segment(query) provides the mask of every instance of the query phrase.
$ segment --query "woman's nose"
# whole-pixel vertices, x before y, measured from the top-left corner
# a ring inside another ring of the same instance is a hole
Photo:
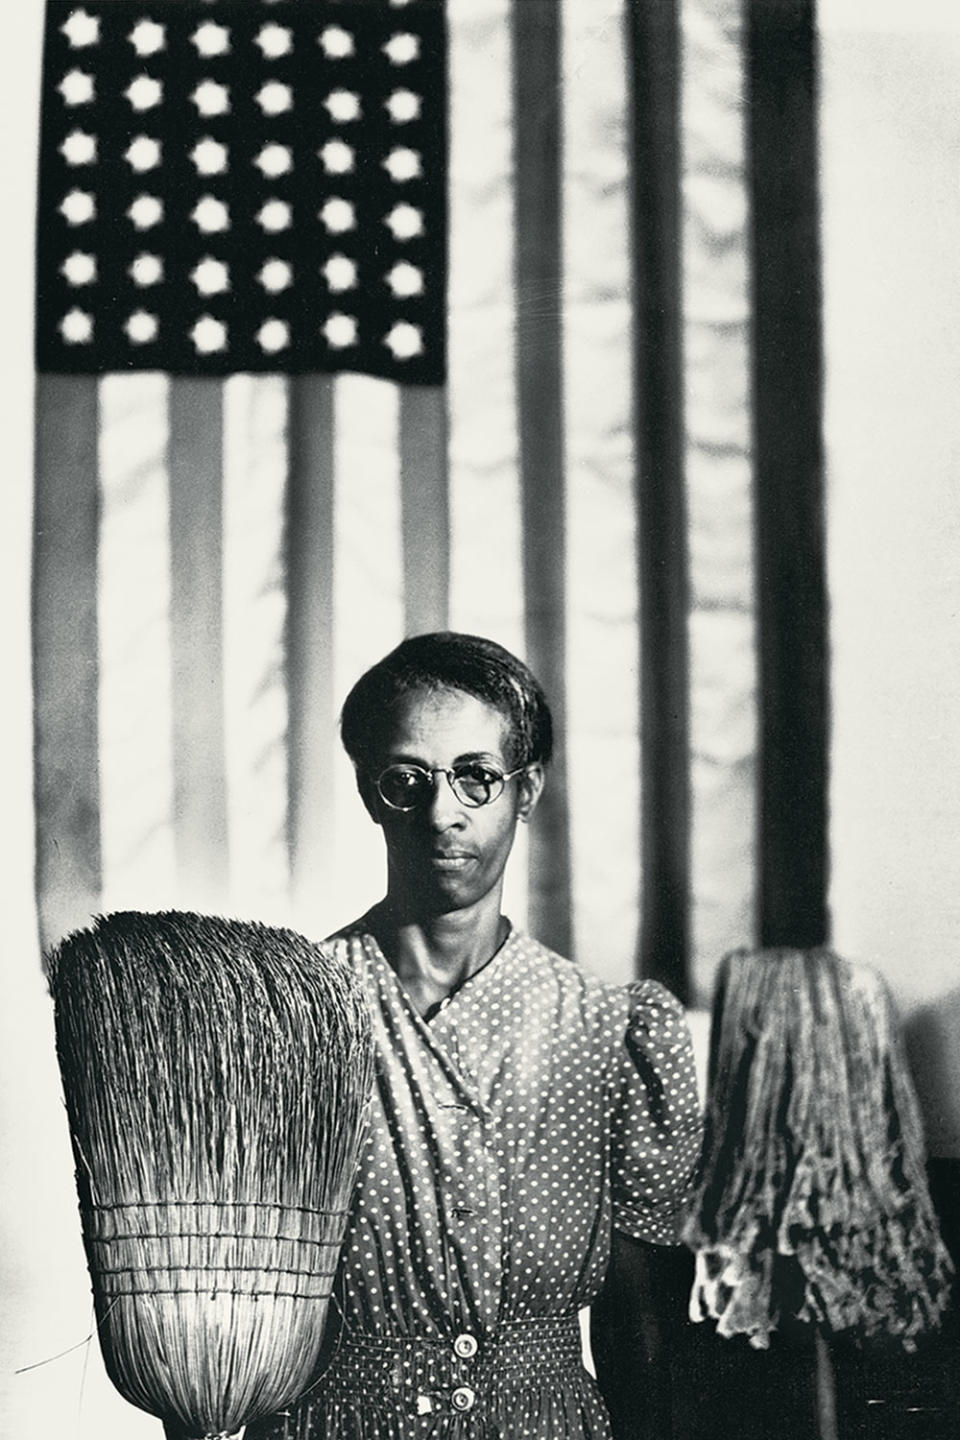
[[[437,769],[433,774],[433,790],[427,806],[427,813],[432,824],[438,829],[447,827],[462,815],[462,806],[452,788],[449,775],[445,771]]]

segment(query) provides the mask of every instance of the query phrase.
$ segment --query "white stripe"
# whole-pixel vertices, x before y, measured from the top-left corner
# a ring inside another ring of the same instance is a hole
[[[398,391],[387,382],[362,376],[342,375],[335,381],[335,454],[334,696],[337,709],[360,674],[400,642],[404,624],[401,511],[398,441]],[[330,930],[359,914],[380,895],[376,879],[382,870],[382,845],[357,795],[352,769],[338,744],[336,785],[326,823],[335,826],[336,844],[333,892],[317,909],[327,917],[323,929]]]
[[[624,981],[634,975],[640,891],[637,569],[633,472],[628,164],[625,122],[627,105],[622,6],[593,7],[568,3],[563,9],[563,231],[564,397],[567,528],[567,734],[575,947],[577,959],[609,980]]]
[[[450,125],[449,387],[451,495],[451,613],[453,628],[490,636],[517,653],[523,648],[523,588],[518,443],[514,379],[513,164],[509,6],[506,0],[464,0],[449,9]]]
[[[452,629],[489,636],[522,657],[524,650],[524,605],[521,506],[515,384],[515,337],[513,213],[512,63],[509,0],[462,0],[447,9],[450,105],[448,334],[449,338],[448,387],[450,488],[450,614]],[[506,878],[503,906],[518,927],[527,925],[527,830],[520,827]]]
[[[741,0],[684,0],[682,7],[682,74],[692,78],[682,96],[684,310],[686,453],[691,596],[690,647],[692,831],[691,838],[692,972],[699,1000],[709,999],[716,962],[726,949],[754,941],[756,837],[755,830],[757,726],[751,446],[747,202],[744,138]]]
[[[104,908],[156,908],[175,903],[171,668],[169,504],[165,454],[167,380],[157,373],[105,376],[99,384],[100,421],[98,458],[101,510],[98,564],[100,791]]]
[[[287,706],[284,673],[284,628],[286,612],[283,559],[286,458],[286,386],[281,378],[238,375],[225,381],[223,415],[223,570],[225,755],[227,790],[229,885],[232,913],[280,921],[286,916],[288,877],[286,829],[286,749]]]

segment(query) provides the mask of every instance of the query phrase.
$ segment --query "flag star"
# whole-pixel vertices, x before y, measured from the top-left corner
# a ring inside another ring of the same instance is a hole
[[[269,353],[275,353],[287,347],[290,342],[289,325],[284,321],[271,317],[262,324],[257,334],[257,340],[263,350]]]
[[[416,119],[420,116],[421,100],[417,94],[407,89],[400,89],[392,92],[385,104],[394,123],[405,123]]]
[[[92,193],[74,189],[65,196],[59,207],[60,212],[71,225],[85,224],[95,218],[96,212],[95,198]]]
[[[93,332],[93,319],[89,314],[78,309],[74,308],[61,318],[59,326],[62,337],[68,344],[87,343],[91,340]]]
[[[354,260],[341,254],[333,254],[326,262],[322,268],[322,272],[325,276],[330,289],[335,292],[341,292],[355,287],[357,283],[357,266]]]
[[[148,343],[156,338],[159,328],[157,317],[150,313],[141,309],[134,312],[128,317],[124,327],[130,341],[135,344],[141,344]]]
[[[93,283],[96,279],[97,273],[96,257],[86,252],[74,251],[64,260],[61,271],[70,285],[79,286]]]
[[[93,79],[89,73],[77,70],[72,70],[65,75],[58,88],[65,102],[69,105],[77,105],[92,102],[95,93]]]
[[[409,359],[423,352],[422,334],[419,327],[404,321],[397,321],[385,338],[385,343],[391,350],[396,359]]]
[[[226,292],[230,287],[229,270],[226,264],[211,257],[206,257],[199,262],[189,276],[200,293],[206,295]]]
[[[165,49],[165,27],[155,22],[144,19],[136,25],[128,38],[137,53],[144,56],[154,54]]]
[[[224,144],[206,136],[198,142],[191,153],[190,157],[199,173],[206,175],[222,173],[227,169],[228,159],[228,150]]]
[[[358,120],[361,114],[360,96],[354,92],[342,89],[338,89],[330,93],[325,100],[324,104],[333,120],[342,123],[346,123]]]
[[[354,167],[354,151],[352,147],[340,140],[331,140],[326,142],[318,153],[326,171],[335,174],[349,173]]]
[[[407,64],[418,58],[420,51],[419,40],[417,36],[409,33],[396,33],[382,48],[393,64],[400,65]]]
[[[195,324],[189,333],[198,352],[208,354],[222,351],[226,348],[228,331],[225,323],[205,314]]]
[[[134,283],[138,286],[144,288],[162,282],[164,275],[163,260],[159,256],[146,252],[141,252],[133,261],[129,268],[129,273]]]
[[[69,165],[81,165],[93,163],[97,156],[97,140],[95,136],[79,130],[74,130],[65,139],[59,148],[62,155]]]
[[[134,225],[139,231],[151,228],[160,222],[163,217],[163,205],[161,200],[155,196],[143,194],[137,197],[126,212]]]
[[[140,111],[152,108],[160,104],[163,97],[163,86],[156,78],[145,75],[141,75],[136,78],[124,92],[134,109]]]
[[[204,196],[199,200],[190,217],[202,232],[209,233],[220,232],[229,228],[230,223],[228,206],[222,201],[210,196]]]
[[[394,181],[402,182],[419,177],[422,173],[420,153],[407,147],[397,147],[392,150],[382,163]]]
[[[292,210],[290,204],[284,201],[274,198],[264,203],[256,217],[257,221],[265,231],[275,233],[289,228],[292,222]]]
[[[259,46],[265,58],[274,59],[289,54],[292,48],[292,41],[290,29],[272,23],[263,26],[257,35],[255,43]]]
[[[330,197],[320,211],[320,218],[328,230],[334,233],[343,233],[354,228],[355,224],[355,210],[352,203],[339,197]]]
[[[68,18],[60,28],[73,48],[82,48],[97,44],[99,40],[99,18],[89,15],[83,8],[72,12]]]
[[[261,171],[263,175],[272,178],[291,171],[292,167],[292,155],[289,146],[277,144],[270,144],[263,148],[253,162]]]
[[[200,55],[208,57],[227,54],[230,49],[230,32],[226,27],[209,20],[201,24],[190,39]]]
[[[196,88],[190,97],[200,114],[206,116],[221,115],[227,113],[230,108],[229,87],[209,79],[205,79]]]
[[[394,295],[400,298],[406,298],[421,294],[424,288],[423,274],[420,268],[404,261],[396,263],[388,273],[386,279]]]
[[[336,349],[345,348],[356,343],[357,337],[357,323],[355,317],[335,312],[328,317],[321,329],[331,347]]]
[[[421,211],[409,204],[399,204],[386,216],[385,222],[397,240],[407,240],[415,237],[423,233],[423,219]]]
[[[353,54],[355,49],[353,36],[340,26],[329,26],[320,34],[319,41],[327,58],[332,59],[345,58]]]
[[[293,103],[293,94],[290,86],[277,81],[270,81],[263,85],[255,97],[265,115],[276,115],[291,110]]]
[[[291,265],[287,262],[276,258],[266,260],[259,273],[258,278],[264,289],[271,293],[278,293],[292,285],[293,274]]]
[[[161,163],[161,146],[159,141],[152,137],[141,135],[133,138],[123,157],[133,170],[141,173],[155,168]]]

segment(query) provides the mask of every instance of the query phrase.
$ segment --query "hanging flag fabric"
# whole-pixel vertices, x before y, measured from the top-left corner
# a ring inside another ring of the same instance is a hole
[[[612,980],[654,972],[689,1000],[706,997],[723,950],[762,939],[758,875],[770,818],[762,779],[790,739],[765,737],[761,635],[805,637],[803,618],[764,598],[779,561],[758,540],[755,380],[771,363],[755,346],[752,248],[759,142],[747,144],[751,50],[747,0],[683,0],[653,7],[588,0],[106,0],[48,4],[41,188],[34,578],[35,773],[38,907],[45,941],[107,909],[172,905],[259,917],[319,935],[350,919],[380,893],[382,853],[337,740],[338,705],[362,670],[408,633],[448,627],[492,636],[528,660],[551,695],[562,743],[535,823],[520,830],[505,902],[513,921]],[[817,838],[787,794],[777,803],[815,851]],[[399,89],[419,99],[417,118],[385,108]],[[786,540],[815,576],[796,528]]]

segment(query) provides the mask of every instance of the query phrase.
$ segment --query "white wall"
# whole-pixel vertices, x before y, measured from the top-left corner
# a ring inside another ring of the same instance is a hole
[[[960,1156],[960,282],[960,9],[941,0],[890,4],[821,0],[821,26],[826,388],[833,713],[831,853],[833,938],[839,952],[874,963],[888,977],[909,1026],[911,1052],[927,1114],[929,1145],[935,1154]]]

